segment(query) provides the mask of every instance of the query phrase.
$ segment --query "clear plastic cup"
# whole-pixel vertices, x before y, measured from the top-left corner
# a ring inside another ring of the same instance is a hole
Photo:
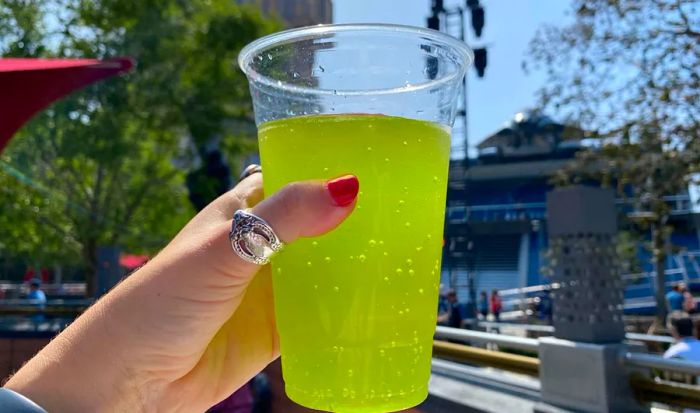
[[[238,62],[249,79],[259,137],[265,193],[270,194],[292,180],[326,179],[353,173],[361,180],[356,210],[338,229],[315,239],[300,239],[272,260],[275,305],[286,391],[291,400],[307,407],[335,412],[386,412],[414,406],[426,398],[437,305],[451,126],[454,120],[459,89],[473,54],[463,42],[436,31],[406,26],[360,24],[319,26],[285,31],[259,39],[243,49]]]

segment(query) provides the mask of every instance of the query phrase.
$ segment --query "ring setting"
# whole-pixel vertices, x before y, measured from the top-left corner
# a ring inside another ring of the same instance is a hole
[[[239,257],[248,262],[259,265],[264,265],[268,263],[273,255],[278,252],[284,247],[284,243],[279,239],[270,225],[263,219],[249,212],[249,210],[238,210],[234,213],[232,227],[229,237],[232,249]]]
[[[262,173],[262,169],[260,165],[255,164],[251,164],[243,170],[239,177],[239,182],[243,181],[246,178],[256,173]]]

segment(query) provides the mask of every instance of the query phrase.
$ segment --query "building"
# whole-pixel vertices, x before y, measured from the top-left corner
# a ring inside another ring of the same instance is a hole
[[[258,6],[265,15],[280,18],[288,28],[292,28],[332,23],[332,0],[236,0],[241,4],[250,4]],[[305,59],[293,59],[285,66],[285,73],[297,73],[300,79],[313,79],[312,73],[316,57],[310,56]],[[311,40],[300,42],[296,45],[298,52],[294,54],[298,56],[302,53],[309,53],[329,47],[328,45],[316,44]],[[248,131],[251,136],[256,135],[249,124],[239,122],[231,127]],[[244,159],[243,164],[260,163],[259,153],[254,153]]]
[[[332,23],[332,0],[239,0],[239,3],[255,4],[260,7],[265,14],[281,18],[289,28],[323,24],[328,24]]]
[[[547,238],[546,194],[552,187],[549,181],[551,174],[568,163],[583,146],[585,132],[578,128],[560,124],[537,112],[517,113],[505,127],[482,141],[478,146],[478,158],[451,161],[447,200],[442,283],[456,288],[461,301],[469,301],[470,294],[493,289],[505,290],[548,283],[541,270],[546,263]],[[691,251],[700,249],[698,239],[699,215],[692,210],[688,193],[668,197],[673,210],[674,229],[673,243]],[[693,258],[682,264],[683,256],[677,254],[669,259],[668,268],[687,278],[689,271],[700,275],[700,269]],[[635,299],[650,295],[650,283],[643,287],[633,286],[626,291],[627,299]],[[652,271],[648,253],[640,251],[640,262],[644,271]],[[630,206],[618,199],[618,207],[623,214]]]

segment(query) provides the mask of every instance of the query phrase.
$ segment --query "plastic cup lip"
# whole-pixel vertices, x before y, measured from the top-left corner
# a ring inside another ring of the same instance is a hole
[[[271,34],[260,38],[246,45],[238,55],[238,64],[251,83],[260,84],[291,94],[304,95],[322,95],[355,96],[395,94],[411,92],[434,87],[451,82],[462,77],[473,61],[473,53],[467,44],[456,38],[435,30],[412,26],[403,25],[372,23],[363,24],[333,24],[312,26],[286,30]],[[262,75],[251,68],[250,63],[258,54],[272,46],[313,39],[326,34],[349,32],[361,32],[369,31],[404,34],[425,38],[446,46],[455,51],[464,63],[460,68],[436,79],[405,86],[379,89],[345,90],[315,88],[294,85]]]

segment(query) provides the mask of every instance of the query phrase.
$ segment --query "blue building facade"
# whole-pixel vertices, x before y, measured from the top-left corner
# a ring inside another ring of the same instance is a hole
[[[546,194],[551,188],[550,176],[571,161],[577,152],[583,149],[584,130],[556,123],[546,116],[532,112],[517,114],[509,124],[480,143],[477,159],[451,160],[445,224],[445,243],[441,278],[442,284],[455,288],[461,301],[468,302],[482,291],[520,289],[549,283],[542,268],[546,265],[547,231]],[[698,232],[700,220],[692,210],[688,193],[669,196],[668,202],[672,205],[674,233],[671,241],[684,253],[669,255],[669,281],[699,277],[700,273],[693,251],[699,251]],[[645,283],[631,276],[627,296],[632,301],[650,296],[652,283]],[[640,248],[639,259],[643,273],[652,271],[649,253]],[[619,199],[617,207],[623,214],[628,206]]]

